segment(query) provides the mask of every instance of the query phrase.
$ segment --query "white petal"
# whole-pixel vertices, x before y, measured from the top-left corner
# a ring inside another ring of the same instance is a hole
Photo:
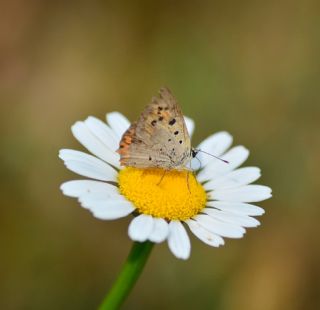
[[[195,125],[193,120],[190,118],[186,116],[184,116],[184,118],[188,132],[190,137],[192,137],[194,130]]]
[[[91,194],[80,196],[78,199],[81,204],[84,208],[90,209],[95,208],[100,208],[102,209],[111,202],[115,204],[117,203],[130,206],[133,207],[133,204],[124,198],[124,196],[117,194],[118,195],[107,196],[106,198],[105,194],[97,193],[93,194]]]
[[[63,183],[60,188],[65,195],[67,196],[74,197],[78,197],[83,196],[89,194],[101,193],[105,193],[107,195],[112,195],[119,194],[118,188],[115,186],[104,182],[89,180],[74,180]]]
[[[237,188],[231,189],[223,189],[215,190],[209,193],[207,196],[216,200],[235,202],[256,202],[261,201],[267,199],[271,197],[271,188],[266,186],[258,185],[248,185]]]
[[[102,208],[107,205],[110,201],[122,203],[123,202],[128,202],[126,203],[132,206],[132,203],[127,200],[126,199],[126,198],[118,193],[116,194],[97,193],[91,194],[93,193],[88,193],[90,194],[83,195],[79,197],[79,201],[83,207],[90,209],[92,208],[99,207],[101,206]]]
[[[246,227],[256,227],[260,225],[260,222],[254,218],[244,215],[235,214],[230,212],[225,211],[221,211],[213,208],[206,208],[201,211],[206,214],[207,214],[213,218],[221,221],[241,226]]]
[[[232,142],[232,137],[229,133],[225,132],[218,132],[210,136],[200,143],[197,147],[197,149],[199,149],[209,153],[215,156],[220,156],[231,146]],[[201,163],[201,168],[205,167],[208,163],[212,161],[218,160],[209,155],[200,152],[197,154],[197,158]],[[195,169],[199,168],[199,163],[197,160],[193,160],[192,163],[192,167]]]
[[[225,223],[215,219],[207,215],[203,214],[198,215],[193,218],[203,227],[213,233],[224,237],[235,238],[241,238],[245,232],[245,230],[243,227],[234,225],[229,223]]]
[[[204,184],[204,188],[207,190],[233,188],[249,184],[255,181],[261,176],[260,169],[256,167],[244,167],[246,168],[241,168],[233,171],[221,177],[218,177]]]
[[[185,260],[189,258],[190,254],[191,247],[189,238],[185,229],[181,223],[180,221],[170,221],[169,225],[168,246],[173,254],[178,258],[183,259]]]
[[[74,137],[88,150],[93,154],[116,167],[120,167],[119,160],[120,156],[116,152],[109,149],[96,135],[92,133],[84,122],[80,122],[78,121],[71,127]]]
[[[231,149],[220,158],[228,161],[230,163],[225,163],[217,159],[209,163],[203,170],[198,173],[197,179],[201,182],[208,180],[211,180],[219,176],[224,175],[238,167],[248,158],[249,152],[245,147],[241,146],[236,146]]]
[[[135,241],[143,242],[147,240],[151,234],[153,230],[154,225],[154,221],[153,217],[149,215],[141,214],[133,219],[130,224],[129,226],[128,233],[130,238]]]
[[[196,237],[197,237],[202,241],[207,244],[211,246],[218,247],[221,245],[224,245],[224,241],[222,237],[211,232],[202,227],[199,223],[193,220],[187,220],[186,222],[190,229]]]
[[[120,139],[125,131],[129,128],[130,124],[130,123],[127,118],[122,115],[121,113],[117,112],[111,112],[106,115],[106,118],[109,125],[118,137]]]
[[[129,201],[120,201],[116,200],[116,201],[109,199],[111,200],[107,200],[102,203],[102,200],[101,202],[91,206],[92,207],[84,206],[84,207],[90,209],[95,217],[104,220],[111,220],[121,218],[126,216],[133,212],[134,208],[135,209]]]
[[[114,151],[113,152],[117,150],[119,146],[119,140],[117,136],[114,132],[107,124],[96,118],[95,117],[89,116],[84,122],[92,133],[106,146],[108,147],[110,151]]]
[[[220,210],[225,211],[231,212],[237,214],[247,215],[254,216],[258,216],[264,214],[264,210],[260,207],[253,205],[245,203],[236,202],[216,201],[209,201],[208,200],[207,205],[208,206],[214,207]]]
[[[153,242],[158,243],[162,242],[167,238],[169,230],[168,225],[168,224],[164,219],[160,218],[154,218],[154,226],[152,232],[149,237],[149,240]]]
[[[59,153],[59,157],[63,160],[67,168],[74,172],[87,177],[104,181],[116,181],[116,177],[117,173],[114,169],[107,164],[101,160],[91,155],[78,151],[66,149],[62,149]]]

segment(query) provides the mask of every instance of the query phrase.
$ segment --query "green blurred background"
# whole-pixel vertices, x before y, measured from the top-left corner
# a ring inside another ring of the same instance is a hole
[[[127,233],[129,218],[108,222],[95,219],[74,200],[63,196],[59,189],[60,183],[77,177],[65,169],[57,155],[59,149],[64,147],[83,149],[71,135],[70,126],[76,121],[93,115],[103,119],[107,112],[118,110],[134,120],[162,85],[170,86],[186,114],[196,121],[196,130],[193,140],[194,146],[214,131],[226,130],[233,134],[235,143],[247,146],[252,152],[247,164],[262,167],[263,176],[259,182],[273,187],[273,199],[259,204],[267,210],[260,227],[249,231],[243,240],[227,240],[225,247],[217,249],[208,247],[192,236],[192,256],[187,262],[175,259],[165,244],[156,246],[140,280],[122,309],[273,309],[320,309],[319,229],[320,86],[320,1],[160,1],[142,1],[122,2],[13,0],[0,2],[0,58],[1,150],[0,154],[1,186],[0,240],[2,249],[0,257],[0,309],[95,309],[115,278],[131,246]]]

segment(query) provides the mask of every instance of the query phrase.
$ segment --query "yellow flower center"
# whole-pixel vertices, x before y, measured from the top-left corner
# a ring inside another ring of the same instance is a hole
[[[141,169],[130,167],[126,167],[118,174],[119,188],[122,195],[123,195],[136,206],[138,212],[169,220],[185,220],[190,218],[200,212],[205,206],[207,198],[205,190],[192,173],[187,171],[180,171],[174,170],[170,171],[166,171],[162,169]]]

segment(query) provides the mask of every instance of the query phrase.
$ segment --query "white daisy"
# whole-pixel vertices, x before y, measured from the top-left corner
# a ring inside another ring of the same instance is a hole
[[[226,132],[218,132],[205,139],[197,148],[221,157],[230,162],[227,164],[201,153],[197,155],[202,167],[194,174],[183,171],[168,171],[159,185],[162,172],[158,169],[139,169],[130,167],[122,168],[119,163],[119,155],[114,151],[118,149],[120,138],[131,123],[121,114],[117,112],[107,114],[107,124],[92,116],[83,121],[76,122],[72,127],[72,132],[75,137],[93,156],[83,152],[67,149],[62,149],[59,154],[68,169],[90,179],[68,181],[61,185],[61,189],[65,195],[77,198],[82,206],[92,212],[95,217],[104,220],[112,220],[133,214],[133,218],[129,226],[128,233],[130,238],[135,241],[143,242],[148,240],[157,243],[167,240],[170,250],[177,258],[185,259],[189,257],[191,248],[189,238],[185,227],[188,226],[192,233],[206,244],[216,247],[224,244],[224,238],[241,238],[245,232],[247,227],[256,227],[261,223],[251,216],[258,216],[264,213],[263,209],[250,203],[261,201],[271,197],[271,190],[268,186],[256,185],[248,185],[260,178],[260,169],[256,167],[237,168],[248,158],[249,152],[244,146],[236,146],[229,149],[232,143],[232,136]],[[186,117],[186,122],[190,137],[194,129],[194,122]],[[192,160],[193,169],[199,168],[199,162]]]

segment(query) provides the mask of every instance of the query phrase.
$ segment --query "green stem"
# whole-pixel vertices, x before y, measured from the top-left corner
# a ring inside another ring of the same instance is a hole
[[[125,299],[133,287],[140,274],[141,273],[151,251],[154,243],[148,241],[142,243],[138,242],[134,242],[132,248],[126,261],[118,277],[113,286],[103,301],[98,310],[111,310],[118,309]]]

